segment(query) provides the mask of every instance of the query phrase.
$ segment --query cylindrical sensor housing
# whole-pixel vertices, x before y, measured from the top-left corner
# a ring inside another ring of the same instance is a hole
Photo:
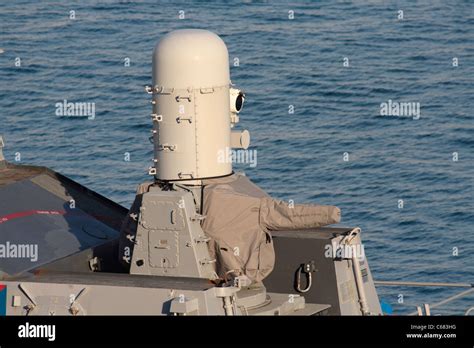
[[[153,85],[150,91],[153,95],[153,110],[154,130],[153,135],[155,155],[156,178],[160,180],[191,180],[228,175],[232,173],[232,163],[220,160],[221,154],[231,147],[229,91],[230,83],[228,52],[225,44],[221,38],[209,31],[191,29],[173,31],[163,37],[156,46],[153,55]]]

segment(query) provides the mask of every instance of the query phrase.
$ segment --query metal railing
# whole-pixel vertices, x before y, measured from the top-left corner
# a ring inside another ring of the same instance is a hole
[[[474,284],[470,283],[459,283],[437,282],[423,282],[401,281],[374,281],[374,285],[385,286],[396,286],[401,287],[405,286],[412,287],[431,287],[470,288],[455,295],[449,297],[443,300],[432,305],[424,304],[425,314],[427,315],[431,315],[431,309],[439,307],[445,304],[460,298],[468,295],[474,292]],[[423,311],[422,311],[421,307],[417,306],[417,310],[408,314],[409,315],[422,315]],[[469,315],[473,310],[474,312],[474,307],[470,307],[465,313],[465,315]]]

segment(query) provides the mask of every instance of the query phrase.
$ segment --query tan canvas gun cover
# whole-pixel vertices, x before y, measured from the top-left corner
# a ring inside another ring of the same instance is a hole
[[[226,178],[213,179],[204,181],[203,208],[203,213],[206,217],[202,226],[205,233],[212,239],[210,245],[211,257],[217,258],[216,271],[221,278],[230,278],[241,274],[245,275],[255,282],[259,282],[269,275],[273,269],[275,261],[275,255],[270,231],[312,228],[340,222],[340,209],[334,206],[312,205],[303,205],[297,204],[290,206],[287,202],[275,200],[244,176],[237,173]]]

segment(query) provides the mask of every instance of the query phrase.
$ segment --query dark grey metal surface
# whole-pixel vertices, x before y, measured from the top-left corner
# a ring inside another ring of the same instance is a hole
[[[34,268],[52,261],[111,240],[118,237],[119,233],[78,208],[70,209],[68,201],[63,200],[28,180],[25,180],[0,188],[0,219],[7,219],[0,224],[0,244],[14,246],[27,245],[31,248],[37,248],[37,261],[32,261],[32,255],[30,250],[30,258],[16,258],[10,257],[0,259],[0,269],[9,274],[14,274]]]
[[[32,262],[30,258],[0,258],[0,276],[12,275],[39,267],[72,271],[90,271],[88,261],[95,256],[101,259],[101,270],[120,271],[121,267],[118,263],[116,242],[120,227],[127,210],[123,207],[67,178],[44,167],[22,166],[8,163],[5,167],[0,169],[0,245],[37,245],[38,261]],[[70,203],[74,199],[75,207],[71,208]]]
[[[333,259],[325,257],[325,246],[331,243],[330,239],[351,230],[353,228],[316,228],[318,229],[272,232],[276,256],[276,261],[274,270],[264,281],[265,286],[269,292],[288,293],[296,293],[295,282],[296,273],[299,267],[303,264],[311,261],[315,261],[316,271],[312,274],[313,282],[311,289],[306,293],[302,294],[305,298],[307,303],[326,303],[331,305],[328,311],[328,315],[337,315],[341,314],[339,308],[339,300],[335,267]],[[303,289],[306,285],[306,277],[302,274],[301,279]]]
[[[76,202],[76,206],[87,213],[95,216],[95,218],[114,229],[119,230],[124,217],[127,213],[128,209],[93,191],[68,178],[45,167],[36,166],[18,165],[7,163],[5,167],[0,169],[0,188],[27,179],[34,181],[48,191],[55,194],[59,197],[68,200],[72,197]]]

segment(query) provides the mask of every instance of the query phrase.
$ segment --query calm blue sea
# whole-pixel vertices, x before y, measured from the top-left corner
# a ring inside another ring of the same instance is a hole
[[[151,127],[149,97],[142,88],[151,82],[151,54],[155,44],[168,31],[181,28],[204,28],[218,33],[227,43],[232,63],[238,57],[240,66],[231,68],[232,80],[247,92],[247,99],[241,117],[241,127],[251,130],[252,148],[258,150],[258,165],[254,168],[238,165],[250,178],[278,199],[338,205],[343,211],[343,224],[362,227],[366,250],[375,280],[474,282],[474,218],[473,165],[474,131],[472,97],[474,93],[474,5],[472,1],[391,1],[296,3],[253,1],[238,2],[92,1],[28,1],[0,2],[0,93],[0,132],[6,139],[6,158],[14,162],[16,153],[20,154],[22,163],[49,166],[127,207],[131,204],[137,184],[149,179],[145,172],[152,162],[152,146],[148,140]],[[462,290],[378,287],[379,295],[399,313],[408,313],[424,302],[433,303]],[[64,100],[76,102],[95,102],[96,119],[57,117],[55,104]],[[380,104],[389,101],[420,103],[420,118],[380,116]],[[438,314],[462,314],[474,301],[473,295],[432,311]],[[125,152],[130,153],[130,162],[123,161]],[[288,114],[289,104],[294,106],[294,114]],[[179,19],[179,11],[184,11],[185,19]],[[289,19],[289,10],[294,11],[294,19]],[[453,152],[458,153],[458,161],[453,161]],[[18,56],[22,66],[14,66]],[[457,248],[459,256],[453,256],[453,248]],[[348,58],[349,66],[344,66],[344,58]],[[458,66],[453,66],[453,58],[457,58]]]

